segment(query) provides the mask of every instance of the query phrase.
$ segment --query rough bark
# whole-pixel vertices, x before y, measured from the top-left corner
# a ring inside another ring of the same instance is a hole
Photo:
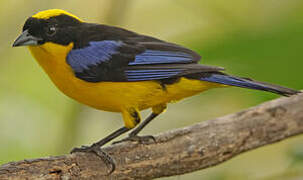
[[[78,153],[74,154],[8,163],[0,167],[0,179],[109,179],[151,179],[166,176],[170,176],[187,173],[217,165],[241,153],[303,133],[303,94],[287,97],[283,97],[240,112],[215,119],[199,123],[191,126],[166,132],[156,136],[156,143],[152,142],[145,144],[139,144],[135,142],[126,142],[104,148],[115,160],[117,168],[114,173],[108,176],[106,174],[109,169],[99,158],[92,154]]]

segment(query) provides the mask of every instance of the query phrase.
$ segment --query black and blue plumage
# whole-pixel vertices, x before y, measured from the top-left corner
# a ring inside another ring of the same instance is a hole
[[[12,46],[28,46],[36,59],[58,88],[68,96],[82,103],[101,110],[121,112],[124,122],[124,126],[89,147],[76,148],[71,152],[93,152],[100,156],[105,153],[100,153],[100,147],[124,133],[137,126],[126,139],[141,139],[138,134],[146,125],[165,110],[167,103],[179,100],[216,87],[234,86],[271,92],[287,96],[299,93],[298,91],[283,87],[262,82],[258,82],[247,78],[236,77],[223,73],[223,68],[203,65],[198,63],[201,58],[197,53],[184,47],[148,36],[129,31],[122,28],[99,24],[87,23],[73,15],[63,10],[54,9],[40,12],[27,19],[24,25],[22,34],[18,37]],[[140,110],[151,108],[152,112],[140,125]],[[114,167],[114,163],[106,156],[108,160]]]
[[[72,50],[67,57],[67,62],[75,72],[77,77],[91,82],[108,81],[138,81],[164,79],[171,78],[178,75],[192,73],[188,70],[198,71],[207,70],[219,70],[219,68],[199,65],[195,67],[187,65],[189,64],[195,63],[198,56],[192,53],[179,51],[182,49],[175,46],[172,50],[161,49],[164,45],[169,46],[173,46],[170,44],[165,44],[164,42],[158,43],[160,48],[156,49],[154,43],[152,48],[148,50],[148,46],[140,45],[136,45],[139,47],[132,47],[121,41],[105,40],[103,41],[92,41],[86,47]],[[124,57],[134,57],[127,61],[123,61],[119,63],[119,59]],[[114,76],[112,72],[107,72],[107,74],[99,74],[105,72],[105,68],[111,69],[115,72]],[[137,49],[141,49],[141,51],[134,51],[131,49]]]
[[[67,63],[71,66],[77,78],[90,82],[100,82],[104,81],[115,82],[132,82],[139,81],[156,80],[163,84],[174,82],[180,77],[184,77],[222,84],[272,92],[284,95],[294,94],[293,90],[279,86],[255,81],[245,78],[231,76],[221,72],[223,68],[198,64],[201,57],[193,51],[178,45],[170,43],[151,37],[138,34],[121,28],[96,24],[84,23],[83,25],[85,30],[81,34],[85,36],[87,32],[87,39],[92,39],[80,43],[75,41],[75,47],[67,56]],[[93,36],[93,38],[88,37]]]
[[[73,48],[68,54],[65,61],[70,65],[76,77],[88,82],[100,82],[104,81],[111,82],[132,82],[139,81],[156,80],[162,84],[176,82],[179,78],[184,77],[222,84],[272,92],[284,95],[290,95],[298,92],[291,89],[256,81],[249,79],[231,76],[221,72],[223,68],[198,64],[201,57],[195,52],[187,48],[152,37],[140,34],[117,27],[91,23],[82,22],[66,14],[63,14],[45,19],[29,18],[24,25],[23,30],[27,30],[32,35],[39,37],[38,45],[47,42],[51,42],[63,45],[74,44]],[[44,26],[54,25],[58,29],[55,36],[49,36],[43,32]]]

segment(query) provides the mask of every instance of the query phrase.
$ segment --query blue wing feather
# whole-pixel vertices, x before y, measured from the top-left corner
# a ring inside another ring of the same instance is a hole
[[[146,50],[146,51],[140,54],[135,56],[135,61],[129,63],[130,66],[135,65],[145,65],[166,64],[190,63],[193,62],[193,57],[189,54],[182,52],[170,51],[150,50]],[[136,81],[151,80],[164,79],[169,78],[175,76],[183,71],[183,69],[159,69],[155,70],[136,70],[126,71],[126,73],[128,81]]]
[[[183,69],[158,69],[156,70],[127,70],[126,73],[128,81],[137,81],[150,80],[163,79],[171,77],[176,75],[183,71]]]
[[[151,49],[146,49],[145,51],[139,54],[133,54],[133,58],[126,65],[124,73],[127,81],[135,81],[152,80],[169,78],[178,74],[184,70],[164,67],[166,68],[160,69],[144,69],[144,66],[145,65],[178,64],[191,63],[195,62],[191,54],[185,52],[177,51],[172,51],[157,49],[159,50]],[[122,57],[126,52],[120,52],[120,47],[122,50],[124,44],[122,41],[106,40],[103,41],[98,41],[90,42],[89,46],[79,49],[73,49],[67,56],[67,62],[72,68],[76,73],[81,73],[85,71],[95,73],[92,67],[97,66],[105,66],[101,63],[105,63],[109,64],[112,62],[117,62],[117,60],[112,56],[116,55],[120,55]],[[137,69],[127,70],[127,67],[135,66],[140,64],[143,68],[143,69]],[[121,67],[110,67],[113,68],[123,68]]]
[[[140,54],[136,55],[135,60],[135,61],[129,63],[129,65],[143,65],[160,64],[179,63],[189,63],[193,62],[193,57],[189,54],[182,52],[169,51],[151,50],[146,50],[146,51]]]
[[[67,56],[67,62],[72,68],[75,72],[82,72],[89,69],[89,66],[93,66],[101,63],[102,62],[110,61],[113,54],[114,54],[118,53],[118,49],[122,44],[122,42],[106,40],[102,41],[94,42],[89,42],[89,46],[86,47],[81,49],[75,49],[71,50],[69,54]]]

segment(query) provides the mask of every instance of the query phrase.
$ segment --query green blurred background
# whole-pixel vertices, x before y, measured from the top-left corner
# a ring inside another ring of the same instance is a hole
[[[87,21],[121,26],[137,32],[154,36],[162,39],[180,44],[199,52],[202,56],[202,63],[225,67],[228,73],[241,76],[278,84],[297,89],[303,89],[302,75],[303,57],[303,0],[202,0],[93,0],[85,1],[77,0],[53,1],[29,0],[24,1],[16,0],[0,0],[0,124],[0,164],[12,161],[66,153],[73,147],[94,142],[120,127],[123,123],[119,114],[100,111],[81,105],[65,96],[54,86],[46,75],[33,59],[26,48],[11,48],[12,43],[21,31],[22,26],[26,18],[39,11],[52,8],[58,8],[67,10]],[[232,180],[243,179],[262,180],[285,179],[303,179],[303,136],[298,136],[285,141],[246,153],[218,166],[190,174],[162,179]],[[272,94],[237,88],[224,88],[210,91],[182,101],[177,104],[170,104],[167,112],[159,117],[144,130],[143,134],[156,134],[163,131],[193,124],[198,122],[238,111],[278,97]],[[149,111],[145,111],[142,115],[147,115]]]

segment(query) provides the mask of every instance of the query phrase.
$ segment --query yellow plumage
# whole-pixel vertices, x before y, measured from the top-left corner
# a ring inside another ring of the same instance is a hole
[[[136,124],[131,116],[127,115],[130,109],[141,110],[149,108],[153,108],[156,111],[163,111],[156,108],[159,106],[162,107],[167,103],[180,100],[186,97],[192,96],[208,89],[222,86],[220,84],[182,78],[178,82],[168,85],[164,88],[158,83],[154,81],[124,82],[104,82],[92,83],[76,78],[71,68],[66,62],[66,56],[73,46],[72,42],[69,46],[64,46],[52,43],[45,43],[44,45],[38,46],[30,46],[29,48],[32,54],[48,75],[56,86],[66,95],[86,105],[102,110],[116,112],[122,112],[126,127],[133,128]]]
[[[228,75],[221,72],[222,68],[196,64],[200,57],[197,53],[181,46],[156,39],[152,37],[142,35],[117,27],[83,22],[77,17],[63,10],[53,9],[40,12],[27,19],[24,25],[22,34],[15,41],[12,47],[21,46],[28,46],[32,54],[53,82],[63,93],[79,102],[97,109],[122,113],[125,126],[120,128],[99,141],[88,147],[75,148],[71,152],[92,152],[104,159],[112,165],[112,173],[115,166],[114,161],[99,148],[138,125],[135,129],[130,132],[127,140],[142,140],[146,138],[138,136],[139,132],[150,122],[166,109],[167,103],[174,102],[212,88],[229,86],[228,85],[271,92],[287,96],[299,93],[298,91],[283,87]],[[141,119],[139,111],[149,108],[153,109],[152,113],[139,125]]]
[[[49,9],[51,10],[41,11],[37,13],[32,16],[34,18],[42,19],[46,19],[56,16],[63,14],[70,16],[82,22],[82,20],[76,16],[70,13],[60,9]]]

